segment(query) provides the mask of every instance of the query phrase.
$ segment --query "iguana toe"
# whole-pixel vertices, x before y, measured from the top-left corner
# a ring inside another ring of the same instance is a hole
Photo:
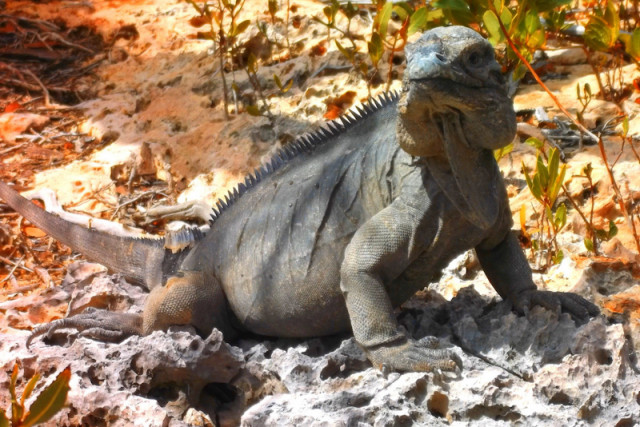
[[[513,302],[518,312],[522,312],[531,307],[537,305],[547,308],[553,311],[564,311],[568,313],[577,321],[581,323],[586,321],[591,317],[597,316],[600,312],[599,308],[594,304],[578,295],[571,293],[531,290],[529,290],[517,295],[517,301]]]
[[[80,314],[68,318],[58,319],[48,323],[39,325],[34,328],[26,343],[28,349],[32,341],[38,336],[46,334],[47,338],[51,338],[54,332],[61,329],[75,329],[80,332],[80,336],[88,337],[105,341],[118,341],[130,335],[141,335],[142,317],[136,314],[111,312],[107,310],[98,309],[90,307]]]
[[[407,339],[400,343],[387,344],[376,348],[367,350],[367,354],[374,366],[388,370],[395,371],[420,371],[429,372],[437,370],[448,371],[462,370],[463,366],[460,357],[452,351],[447,349],[442,349],[434,348],[439,345],[438,340],[434,337],[427,337],[420,340]]]

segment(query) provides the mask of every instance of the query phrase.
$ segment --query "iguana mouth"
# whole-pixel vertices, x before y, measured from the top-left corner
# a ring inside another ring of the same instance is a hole
[[[470,85],[440,77],[436,78],[427,78],[423,79],[409,80],[409,83],[416,88],[427,94],[432,104],[431,110],[438,111],[444,110],[449,111],[453,109],[461,113],[474,110],[483,111],[497,107],[510,101],[503,86],[495,85],[480,86],[474,85]]]

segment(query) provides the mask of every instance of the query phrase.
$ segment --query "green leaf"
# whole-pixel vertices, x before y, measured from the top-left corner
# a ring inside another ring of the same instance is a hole
[[[286,85],[283,85],[279,77],[279,76],[274,73],[273,76],[274,81],[282,93],[286,93],[292,86],[293,82],[293,79],[289,79]]]
[[[549,173],[541,155],[537,154],[536,171],[534,179],[535,182],[535,177],[539,177],[541,189],[545,190],[548,188],[549,178]]]
[[[519,64],[513,72],[512,81],[517,81],[523,78],[525,75],[528,69],[527,68],[524,64]]]
[[[5,411],[2,409],[0,409],[0,427],[9,427],[9,420],[6,415]]]
[[[607,23],[610,30],[613,43],[617,40],[620,28],[620,21],[619,14],[613,1],[608,1],[607,4],[604,15],[604,19]]]
[[[586,249],[590,252],[594,252],[594,247],[593,242],[592,240],[588,238],[584,238],[584,245]]]
[[[392,9],[392,13],[395,13],[399,21],[405,21],[410,15],[413,10],[409,8],[409,10],[402,6],[409,6],[405,3],[401,2],[402,3],[397,3],[393,5]]]
[[[564,258],[564,254],[562,250],[559,249],[553,257],[552,262],[557,265],[558,264],[560,264]]]
[[[541,27],[540,18],[535,10],[530,10],[526,13],[524,23],[525,21],[525,27],[527,34],[531,35]]]
[[[495,160],[498,161],[503,157],[507,155],[514,150],[514,146],[513,142],[505,146],[495,150],[493,152]]]
[[[65,403],[69,389],[69,383],[71,376],[71,371],[68,366],[57,376],[55,380],[40,393],[29,409],[29,411],[23,422],[24,427],[30,426],[47,421],[60,410],[61,410]]]
[[[489,38],[490,43],[495,46],[504,40],[504,34],[503,34],[497,17],[493,11],[487,10],[482,17],[484,25],[488,32],[490,37]]]
[[[353,62],[354,56],[354,52],[346,49],[341,44],[338,40],[334,40],[335,43],[338,49],[345,58],[351,62]]]
[[[468,3],[463,0],[436,0],[432,5],[433,7],[441,9],[450,11],[454,11],[469,12],[470,10]]]
[[[533,184],[532,193],[538,200],[542,202],[543,198],[543,191],[542,186],[540,181],[540,177],[537,173],[533,178]]]
[[[333,23],[332,22],[333,15],[333,11],[331,7],[329,6],[327,6],[323,8],[323,12],[328,21],[329,24]]]
[[[556,230],[557,232],[561,230],[566,224],[567,219],[566,210],[567,212],[566,207],[564,203],[563,203],[559,205],[557,209],[554,217],[554,221],[556,226]]]
[[[532,34],[530,36],[528,40],[527,45],[530,49],[535,49],[540,48],[545,44],[546,40],[546,34],[543,28],[540,28]]]
[[[253,52],[249,52],[249,54],[247,60],[247,70],[251,73],[255,74],[258,70],[257,59]]]
[[[536,8],[538,12],[543,12],[558,8],[564,5],[570,4],[574,0],[536,0],[535,4],[535,8]]]
[[[376,17],[376,21],[378,30],[377,33],[379,34],[380,38],[384,40],[386,38],[388,25],[391,16],[393,5],[392,1],[387,1],[383,6]]]
[[[377,67],[377,65],[381,58],[383,54],[384,50],[381,36],[378,33],[374,32],[371,37],[371,41],[368,44],[368,49],[369,55],[373,64],[373,65]]]
[[[428,12],[426,7],[420,7],[411,15],[410,22],[407,33],[409,35],[411,35],[425,27],[427,20],[427,12]]]
[[[250,105],[246,106],[246,112],[252,116],[262,116],[262,114],[258,106],[256,105]]]
[[[36,384],[40,378],[40,374],[36,372],[29,381],[25,387],[25,388],[21,397],[21,401],[20,402],[24,408],[24,404],[25,400],[29,398]]]
[[[554,183],[557,176],[558,176],[559,162],[559,152],[557,148],[553,148],[549,153],[548,166],[548,170],[549,176],[548,178],[550,183]]]
[[[14,366],[11,376],[9,387],[9,391],[11,399],[11,410],[12,414],[11,416],[13,421],[21,420],[24,412],[24,407],[19,403],[16,392],[16,387],[17,379],[19,371],[19,365],[17,362]]]
[[[625,115],[622,122],[623,137],[625,137],[628,135],[629,127],[629,120],[627,115]]]
[[[604,51],[608,51],[610,47],[612,47],[616,40],[614,37],[614,31],[603,18],[595,15],[592,15],[585,28],[584,40],[587,46],[595,50]]]
[[[618,229],[614,222],[611,219],[609,222],[609,230],[607,234],[607,240],[609,240],[617,235],[618,231]]]
[[[640,27],[635,28],[629,39],[629,40],[626,44],[626,50],[629,55],[633,57],[637,60],[640,60]]]
[[[230,36],[235,37],[241,34],[248,28],[250,24],[250,20],[246,20],[241,22],[232,30]]]
[[[278,0],[268,0],[268,9],[271,16],[275,15],[278,10]]]
[[[365,65],[365,62],[361,62],[359,66],[361,74],[364,76],[367,76],[368,71],[368,67],[366,63]]]
[[[354,6],[351,2],[352,1],[349,1],[345,4],[341,4],[341,9],[347,18],[350,20],[355,17],[358,13],[358,8]]]
[[[551,204],[554,204],[558,196],[559,192],[563,185],[567,167],[566,165],[563,165],[561,169],[560,173],[557,178],[553,182],[548,195]]]
[[[282,90],[283,86],[280,79],[278,75],[274,73],[273,76],[274,81],[280,90]]]
[[[540,140],[534,137],[529,137],[524,143],[539,150],[540,148],[541,150],[544,145],[544,143]]]
[[[539,185],[537,191],[533,180],[527,171],[525,164],[522,161],[522,169],[525,176],[525,178],[527,185],[529,189],[536,199],[540,200],[541,198],[541,194],[539,190]]]

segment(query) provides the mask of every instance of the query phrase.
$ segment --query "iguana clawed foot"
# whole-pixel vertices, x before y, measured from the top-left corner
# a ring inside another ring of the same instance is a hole
[[[439,344],[438,340],[434,337],[426,337],[419,340],[407,339],[395,343],[382,345],[375,348],[366,350],[367,355],[375,367],[391,371],[423,371],[430,372],[436,370],[448,371],[463,370],[462,362],[458,355],[450,350],[437,348]]]
[[[83,312],[77,315],[71,317],[55,320],[49,323],[39,325],[34,328],[25,345],[29,347],[33,339],[41,335],[46,334],[48,338],[51,338],[53,333],[60,329],[72,328],[80,331],[80,336],[84,336],[104,341],[119,341],[131,335],[140,335],[142,330],[142,316],[130,313],[120,313],[89,307]]]
[[[600,312],[596,305],[577,295],[572,293],[532,290],[526,290],[516,295],[512,298],[514,307],[518,312],[523,313],[533,306],[538,305],[553,311],[558,312],[563,311],[569,313],[574,319],[580,323],[584,323],[591,317],[597,316]]]

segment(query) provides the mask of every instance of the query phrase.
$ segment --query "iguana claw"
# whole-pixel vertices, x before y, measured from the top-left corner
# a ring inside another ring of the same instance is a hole
[[[68,318],[58,319],[48,323],[39,325],[34,328],[26,343],[28,349],[33,339],[41,335],[46,334],[48,338],[51,338],[54,332],[60,329],[64,329],[71,328],[79,331],[80,335],[105,341],[118,341],[130,335],[140,335],[141,331],[142,319],[140,315],[129,313],[120,313],[89,307],[83,312],[79,314]]]
[[[586,321],[591,317],[597,316],[600,312],[599,308],[596,305],[577,295],[572,293],[532,290],[526,290],[517,295],[513,299],[513,303],[516,310],[521,313],[524,313],[533,306],[538,305],[557,312],[564,311],[568,313],[577,321],[582,323]]]
[[[430,372],[435,370],[450,371],[462,370],[463,366],[462,362],[458,355],[452,351],[447,349],[438,349],[438,340],[434,337],[426,337],[420,340],[406,339],[399,343],[388,344],[372,349],[365,350],[373,365],[380,369],[384,368],[390,371],[423,371]]]

